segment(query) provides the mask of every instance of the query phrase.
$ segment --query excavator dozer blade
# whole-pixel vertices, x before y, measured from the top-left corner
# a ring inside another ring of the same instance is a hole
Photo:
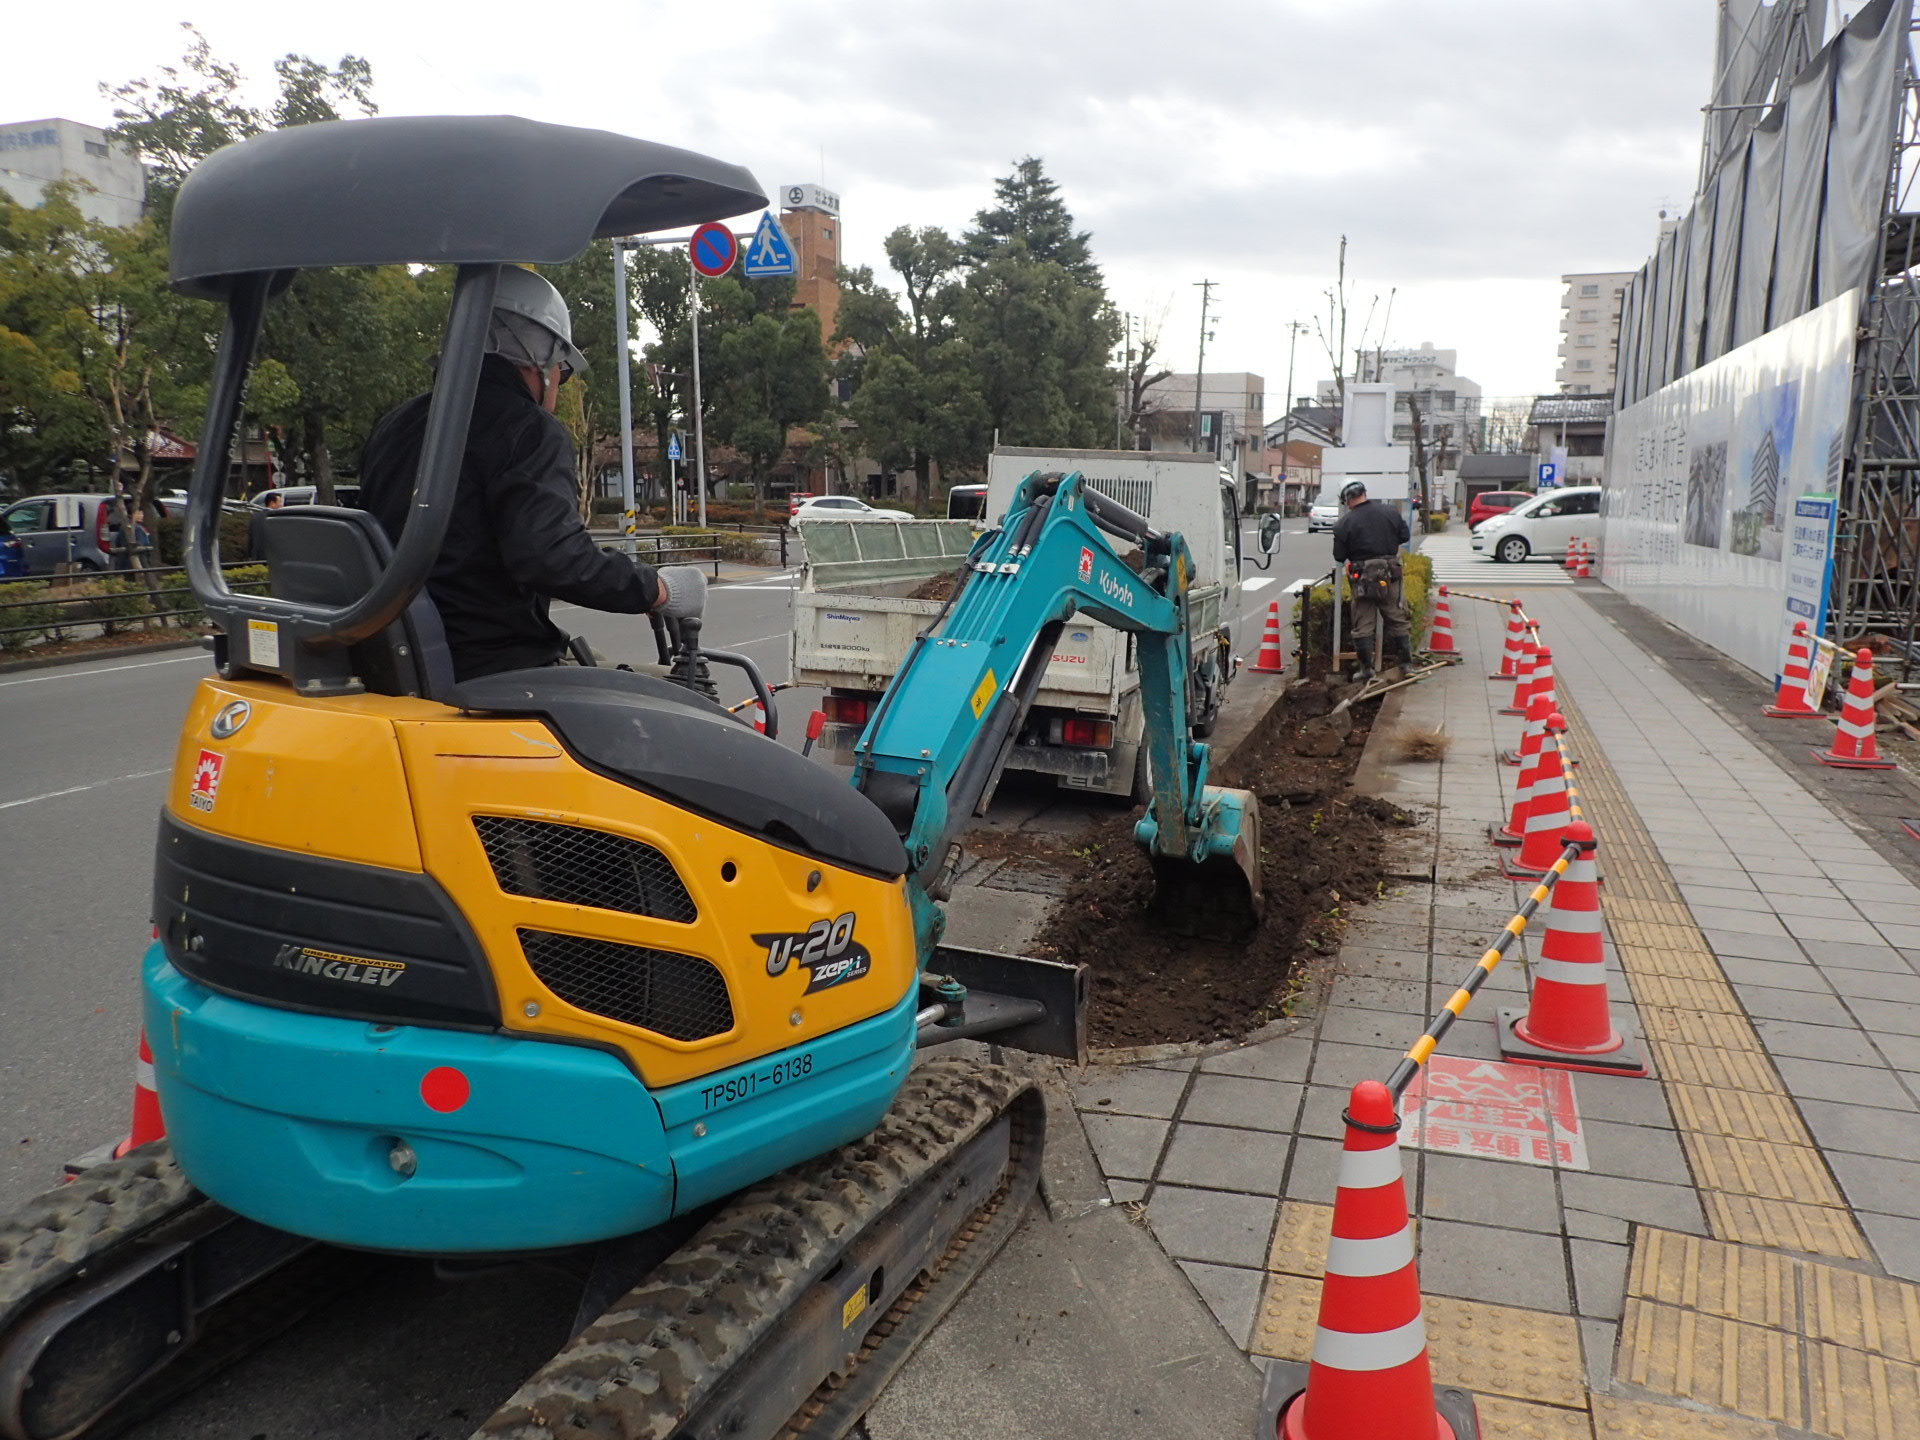
[[[1149,847],[1155,878],[1154,913],[1162,923],[1182,934],[1232,941],[1247,938],[1263,917],[1259,803],[1248,790],[1208,786],[1203,792],[1203,829],[1199,858],[1162,854],[1154,844],[1150,813],[1136,834]]]

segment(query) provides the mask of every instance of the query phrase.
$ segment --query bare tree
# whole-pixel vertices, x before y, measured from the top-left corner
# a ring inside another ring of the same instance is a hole
[[[1164,303],[1159,312],[1150,318],[1142,316],[1137,341],[1127,352],[1123,397],[1125,434],[1129,445],[1140,445],[1144,419],[1151,409],[1160,409],[1159,405],[1150,405],[1149,395],[1153,388],[1174,373],[1170,369],[1154,366],[1154,360],[1160,349],[1162,328],[1166,317],[1167,307]]]

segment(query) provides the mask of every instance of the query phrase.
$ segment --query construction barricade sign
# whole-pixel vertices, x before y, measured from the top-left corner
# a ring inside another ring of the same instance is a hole
[[[1434,1056],[1407,1090],[1403,1103],[1402,1143],[1433,1151],[1585,1171],[1590,1168],[1571,1074],[1562,1071],[1460,1057]]]

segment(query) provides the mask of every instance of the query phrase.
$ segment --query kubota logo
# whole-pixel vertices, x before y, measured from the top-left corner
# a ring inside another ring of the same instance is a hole
[[[1099,582],[1101,590],[1128,607],[1132,607],[1134,603],[1134,595],[1131,587],[1123,583],[1107,572],[1103,571]]]

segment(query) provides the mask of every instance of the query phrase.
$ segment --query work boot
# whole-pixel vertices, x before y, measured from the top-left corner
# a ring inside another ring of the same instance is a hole
[[[1388,637],[1386,644],[1386,654],[1389,665],[1398,670],[1402,676],[1409,671],[1412,665],[1412,660],[1409,636]]]
[[[1352,677],[1355,682],[1363,684],[1373,676],[1374,651],[1371,642],[1355,639],[1354,644],[1356,659]]]

